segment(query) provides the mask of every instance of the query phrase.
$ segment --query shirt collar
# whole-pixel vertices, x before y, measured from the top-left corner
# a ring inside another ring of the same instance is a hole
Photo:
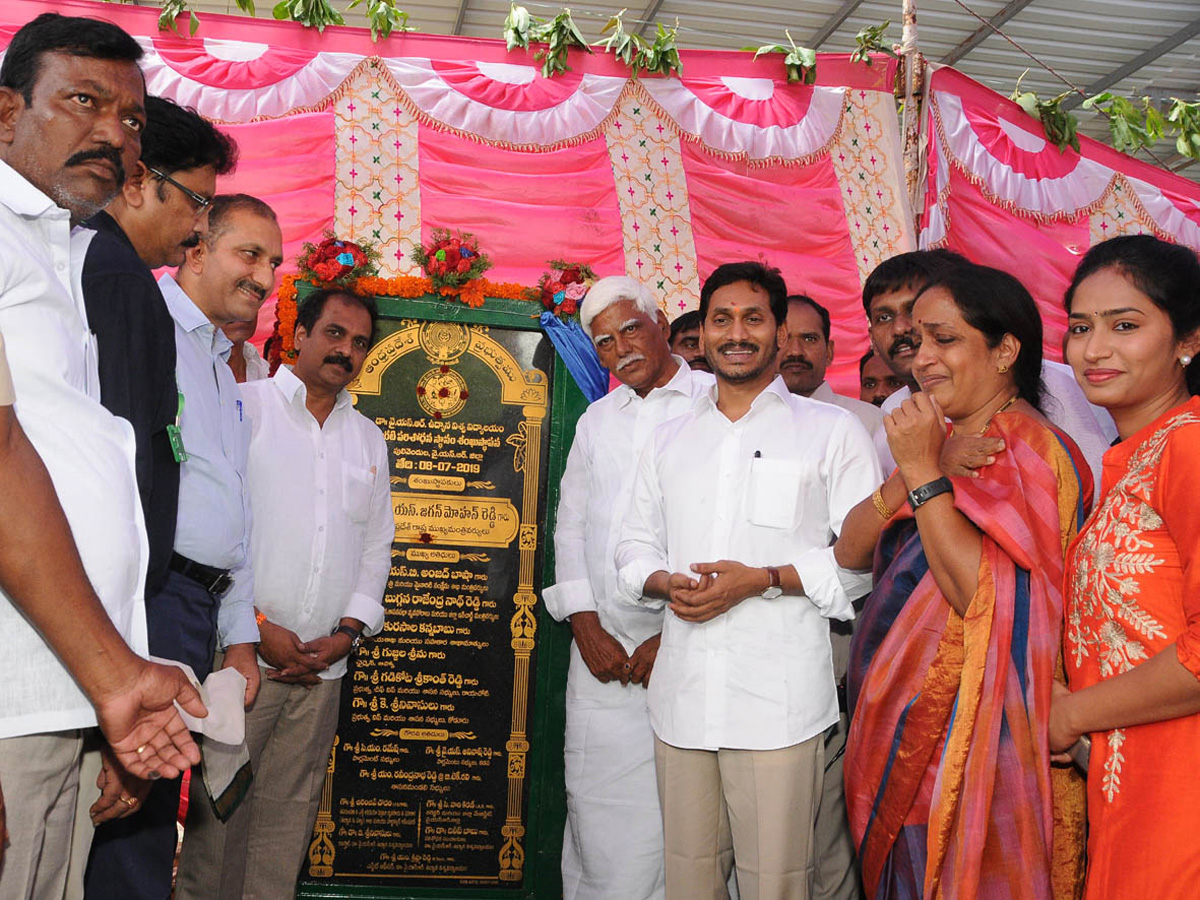
[[[35,186],[16,170],[0,159],[0,201],[17,215],[34,218],[43,217],[69,219],[70,215],[69,211],[57,206],[54,201]]]
[[[292,366],[288,365],[280,365],[271,380],[276,387],[290,404],[295,403],[299,396],[301,405],[306,405],[307,388],[303,381],[296,375]],[[338,410],[351,405],[352,401],[349,392],[343,388],[338,394],[335,400],[334,410]]]
[[[753,413],[761,404],[779,402],[788,405],[791,401],[792,396],[781,376],[777,374],[774,379],[755,397],[751,404],[750,410],[747,415]],[[717,404],[717,397],[718,385],[714,384],[710,389],[703,392],[696,400],[696,409],[705,409],[720,413]]]
[[[679,356],[672,354],[671,358],[678,364],[676,371],[666,384],[653,389],[648,393],[647,397],[659,391],[668,391],[690,396],[692,392],[692,370],[684,360]],[[618,395],[618,403],[622,408],[635,399],[641,399],[633,389],[621,382],[612,392]]]
[[[216,328],[206,315],[195,303],[168,271],[160,277],[158,283],[172,317],[185,332],[195,332],[207,327],[214,332],[213,343],[216,352],[227,354],[233,343],[226,337],[221,329]]]

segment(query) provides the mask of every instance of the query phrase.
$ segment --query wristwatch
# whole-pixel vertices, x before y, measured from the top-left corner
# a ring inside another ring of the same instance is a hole
[[[778,568],[771,566],[767,566],[766,569],[769,579],[769,585],[761,594],[762,598],[770,600],[777,598],[782,594],[781,580]]]
[[[331,632],[331,636],[340,633],[345,634],[351,638],[351,646],[350,653],[352,654],[358,649],[361,644],[363,639],[361,631],[350,626],[344,625],[339,625]]]
[[[953,492],[953,486],[949,478],[944,476],[935,480],[922,485],[909,492],[907,496],[908,502],[914,511],[933,498],[941,494]]]

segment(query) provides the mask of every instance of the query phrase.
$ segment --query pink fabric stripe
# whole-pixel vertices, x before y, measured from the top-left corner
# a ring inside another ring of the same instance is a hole
[[[857,360],[868,349],[858,272],[836,175],[828,158],[806,166],[748,167],[744,162],[721,159],[688,142],[681,142],[683,167],[687,176],[698,271],[702,282],[720,264],[758,258],[780,268],[791,292],[807,293],[830,310],[837,354],[827,376],[832,385],[858,396]]]
[[[529,84],[510,84],[496,80],[481,72],[474,61],[442,60],[431,60],[432,68],[447,84],[460,93],[489,107],[513,111],[530,111],[548,109],[563,103],[577,91],[582,81],[582,75],[574,71],[564,73],[551,79],[544,78],[535,66],[529,65],[538,73]]]
[[[266,201],[277,214],[283,233],[284,264],[277,273],[295,272],[295,261],[305,241],[320,241],[323,232],[333,226],[335,180],[335,118],[332,111],[289,116],[285,128],[272,120],[221,127],[239,143],[239,161],[235,173],[218,180],[219,193],[245,192]],[[259,346],[273,329],[275,297],[273,293],[260,312],[258,324],[253,340]]]
[[[737,121],[765,128],[772,126],[786,128],[801,123],[808,111],[813,93],[812,87],[773,79],[775,93],[767,100],[753,100],[742,97],[729,88],[722,77],[684,77],[681,82],[703,103],[720,114]]]
[[[312,50],[296,50],[268,47],[263,54],[254,60],[242,61],[223,60],[208,54],[201,39],[186,40],[170,33],[154,38],[154,45],[163,61],[179,74],[205,85],[226,90],[251,89],[260,88],[286,80],[312,61],[318,55]]]
[[[601,139],[549,153],[519,153],[479,144],[424,126],[420,129],[420,152],[422,239],[427,240],[434,226],[473,232],[494,264],[486,276],[492,280],[535,284],[551,259],[563,257],[590,264],[599,276],[624,273],[624,249],[620,215],[606,142]]]

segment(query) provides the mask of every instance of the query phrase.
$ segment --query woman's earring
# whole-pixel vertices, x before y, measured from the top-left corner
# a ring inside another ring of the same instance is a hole
[[[1179,361],[1182,367],[1186,368],[1190,364],[1192,360],[1192,356],[1186,354],[1180,357]]]
[[[1004,374],[1008,372],[1010,367],[1007,365],[1003,365],[998,368],[998,374]]]

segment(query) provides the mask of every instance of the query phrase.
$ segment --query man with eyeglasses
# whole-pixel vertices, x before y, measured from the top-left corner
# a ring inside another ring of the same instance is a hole
[[[162,98],[146,96],[147,124],[142,136],[140,159],[128,171],[122,189],[106,208],[84,223],[95,231],[79,234],[72,254],[84,253],[81,283],[88,324],[96,338],[101,403],[133,426],[137,485],[147,527],[150,558],[144,591],[148,600],[157,597],[167,582],[175,536],[181,465],[173,449],[170,432],[179,416],[180,396],[175,382],[176,352],[174,322],[151,270],[179,264],[205,224],[218,175],[230,173],[237,162],[234,142],[193,111]],[[162,788],[147,800],[150,783],[123,778],[97,737],[84,753],[69,877],[69,897],[82,896],[84,867],[96,824],[140,812],[161,790],[163,804],[171,804],[170,788]],[[158,601],[146,603],[151,654],[188,661],[171,642],[162,641],[163,632],[181,631],[170,608]],[[102,771],[100,795],[93,787]]]

